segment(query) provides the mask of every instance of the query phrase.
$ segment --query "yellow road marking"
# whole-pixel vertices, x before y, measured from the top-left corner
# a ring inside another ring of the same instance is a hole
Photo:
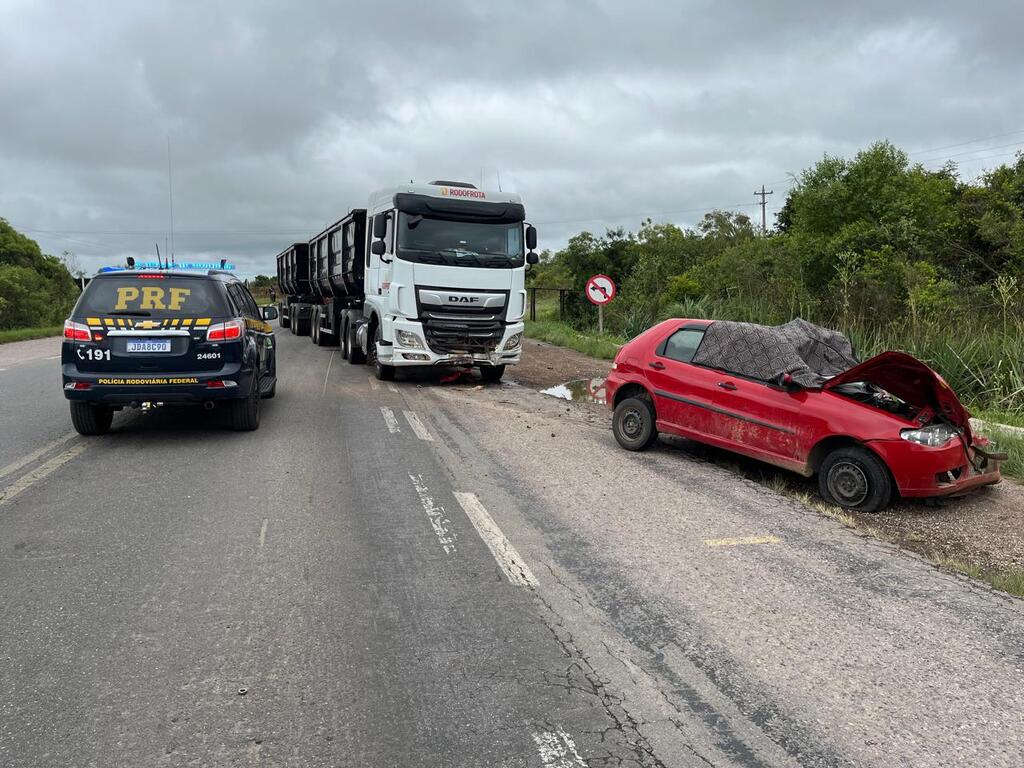
[[[35,461],[48,452],[77,436],[77,432],[70,432],[57,439],[49,443],[19,459],[1,468],[0,469],[0,479],[8,475]]]
[[[61,467],[61,466],[85,451],[87,447],[87,443],[79,443],[49,460],[35,469],[27,473],[10,485],[0,491],[0,506],[11,501],[38,481],[46,477]]]
[[[781,539],[773,535],[766,535],[762,536],[756,536],[732,538],[710,539],[704,541],[705,545],[712,547],[767,544],[773,544],[780,543]]]

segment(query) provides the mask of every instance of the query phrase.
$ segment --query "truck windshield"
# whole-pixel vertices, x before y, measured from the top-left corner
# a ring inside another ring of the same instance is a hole
[[[115,277],[97,277],[89,283],[79,301],[74,313],[76,317],[88,315],[163,318],[217,316],[226,315],[226,305],[214,280],[156,273],[152,274],[121,274]]]
[[[430,264],[492,268],[514,268],[524,266],[522,223],[490,223],[455,221],[401,213],[399,217],[397,248],[397,258],[407,261]]]

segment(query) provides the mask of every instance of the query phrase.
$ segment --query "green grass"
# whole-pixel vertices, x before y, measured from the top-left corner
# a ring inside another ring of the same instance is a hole
[[[964,562],[955,558],[941,557],[930,557],[932,561],[941,567],[966,575],[974,579],[986,582],[995,589],[1020,597],[1024,597],[1024,570],[1012,568],[987,571],[977,564]]]
[[[984,409],[976,412],[972,411],[972,416],[988,423],[997,424],[1002,424],[1024,428],[1024,412],[1018,411],[1010,411],[1000,410]]]
[[[627,341],[624,337],[608,334],[600,335],[581,332],[564,323],[550,319],[539,319],[535,321],[526,321],[526,336],[556,345],[572,349],[595,358],[610,360],[614,358],[620,346]]]
[[[987,427],[978,431],[995,441],[998,450],[1007,452],[1009,457],[1007,461],[1003,463],[1001,470],[1003,475],[1020,479],[1024,479],[1024,439],[1018,435],[1003,431],[996,428]]]
[[[4,330],[0,330],[0,344],[26,340],[44,338],[61,335],[63,328],[62,326],[50,326],[46,327],[35,327]]]

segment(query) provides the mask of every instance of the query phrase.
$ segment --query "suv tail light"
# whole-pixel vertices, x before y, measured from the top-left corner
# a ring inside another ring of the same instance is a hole
[[[239,339],[245,331],[245,322],[241,318],[227,322],[212,325],[207,329],[206,341],[225,341]]]
[[[64,324],[64,331],[63,335],[65,339],[76,341],[92,341],[89,327],[83,324],[74,322],[71,320],[66,320]]]

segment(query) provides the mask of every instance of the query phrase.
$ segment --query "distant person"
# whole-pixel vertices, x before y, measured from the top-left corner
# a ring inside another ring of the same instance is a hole
[[[270,286],[269,293],[269,299],[271,303],[277,302],[276,301],[276,292],[274,288]]]

